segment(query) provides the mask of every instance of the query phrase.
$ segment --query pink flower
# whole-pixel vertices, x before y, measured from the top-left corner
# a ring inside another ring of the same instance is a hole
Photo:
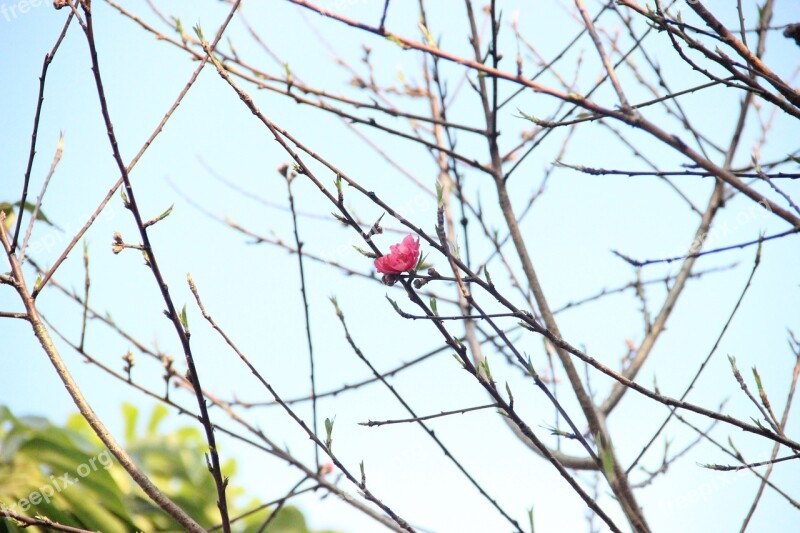
[[[413,270],[417,264],[420,252],[419,238],[415,239],[413,235],[408,235],[400,243],[390,246],[390,253],[383,256],[375,260],[375,266],[379,273],[394,275]]]

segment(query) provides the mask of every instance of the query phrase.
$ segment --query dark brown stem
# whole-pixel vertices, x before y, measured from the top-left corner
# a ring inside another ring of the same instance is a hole
[[[139,209],[127,168],[122,159],[105,96],[94,36],[92,11],[88,3],[82,3],[87,22],[83,28],[88,42],[94,77],[102,114],[115,161],[122,177],[127,198],[127,207],[134,217],[144,248],[146,259],[160,290],[167,309],[166,314],[171,321],[181,343],[200,412],[200,421],[203,427],[209,447],[210,462],[209,469],[214,479],[218,498],[217,504],[219,509],[224,533],[230,533],[230,523],[228,515],[226,491],[227,480],[222,473],[213,427],[203,394],[199,376],[190,345],[188,331],[181,322],[178,312],[170,295],[168,286],[161,272],[148,234],[147,227]],[[236,0],[227,18],[217,33],[214,46],[219,42],[224,31],[238,7],[241,0]]]

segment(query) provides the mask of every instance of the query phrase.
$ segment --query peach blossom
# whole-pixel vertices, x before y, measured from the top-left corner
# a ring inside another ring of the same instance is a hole
[[[394,275],[413,270],[417,264],[419,258],[420,250],[419,238],[415,239],[413,235],[408,235],[400,243],[390,246],[390,253],[383,256],[375,260],[375,266],[379,273]]]

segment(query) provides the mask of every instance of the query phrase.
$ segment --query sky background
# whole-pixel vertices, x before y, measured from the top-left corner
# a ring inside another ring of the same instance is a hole
[[[131,175],[144,216],[152,218],[174,204],[173,213],[149,232],[176,305],[186,305],[203,386],[227,400],[262,401],[269,399],[252,376],[202,320],[184,278],[190,271],[210,312],[285,399],[308,395],[308,359],[296,256],[236,233],[223,223],[226,217],[260,234],[294,242],[285,184],[275,169],[289,158],[209,65]],[[682,255],[691,241],[699,218],[675,192],[655,178],[595,177],[558,167],[521,227],[552,308],[631,282],[635,271],[609,251],[615,249],[639,259]],[[384,388],[375,384],[319,402],[320,419],[336,417],[333,448],[354,473],[363,459],[370,489],[402,516],[426,531],[507,531],[508,525],[415,425],[364,428],[358,422],[408,416]],[[49,69],[30,195],[36,197],[63,131],[65,150],[42,207],[59,229],[37,224],[29,245],[32,258],[50,266],[118,177],[99,109],[84,34],[73,26]],[[757,365],[775,409],[783,409],[794,359],[787,346],[787,328],[798,332],[798,237],[766,242],[753,286],[689,401],[745,419],[759,416],[734,381],[726,355],[734,356],[752,388],[750,368]],[[308,260],[306,270],[318,387],[322,392],[371,376],[347,344],[328,297],[336,295],[357,344],[382,372],[442,345],[431,325],[402,320],[383,297],[389,293],[408,312],[413,308],[401,292]],[[586,531],[585,506],[552,468],[518,441],[495,412],[486,410],[432,421],[430,426],[501,505],[522,523],[533,505],[538,531]],[[382,39],[321,18],[285,2],[243,3],[247,19],[296,77],[310,85],[368,100],[336,57],[365,76],[364,46],[369,46],[376,81],[393,86],[422,84],[421,57]],[[243,83],[264,113],[429,232],[435,223],[435,164],[426,149],[370,128],[356,127],[429,188],[423,191],[394,168],[339,118]],[[95,0],[96,38],[109,107],[124,158],[129,161],[152,132],[197,66],[184,52],[154,37],[101,1]],[[67,17],[47,3],[0,2],[0,201],[17,201],[25,169],[42,62]],[[638,381],[678,397],[716,340],[752,269],[755,247],[699,259],[697,270],[735,266],[690,282]],[[112,233],[136,243],[134,222],[117,195],[85,236],[91,257],[92,305],[140,341],[181,359],[179,345],[152,276],[136,251],[111,254]],[[655,531],[729,531],[739,527],[758,485],[751,472],[717,473],[697,465],[731,461],[709,443],[695,448],[636,496]],[[75,408],[25,322],[1,320],[1,402],[18,414],[37,414],[62,422]],[[636,344],[644,337],[639,302],[630,291],[557,315],[564,338],[616,369],[630,339]],[[419,413],[433,413],[488,403],[483,391],[446,351],[395,377],[392,382]],[[299,176],[292,186],[299,216],[299,230],[307,251],[369,274],[372,262],[353,251],[354,234],[331,219],[332,206],[311,182]],[[505,15],[500,48],[509,52],[500,67],[513,72],[516,45],[507,23],[516,11],[521,31],[546,58],[554,57],[578,32],[570,6],[549,2],[497,2]],[[102,373],[60,342],[61,351],[91,404],[116,435],[122,432],[121,402],[132,402],[148,413],[153,402]],[[234,441],[222,439],[222,456],[239,462],[233,482],[266,501],[281,496],[300,476],[295,470]],[[665,407],[628,393],[608,421],[620,459],[631,461],[668,413]],[[579,127],[561,159],[566,163],[609,168],[647,169],[604,125]],[[737,195],[719,213],[710,249],[789,229],[785,223]],[[738,114],[738,93],[718,90],[687,95],[681,102],[699,130],[725,147]],[[553,423],[552,408],[531,383],[489,351],[495,380],[509,382],[522,417],[552,445],[544,426]],[[309,494],[296,500],[313,527],[355,532],[375,531],[376,523],[335,498]],[[541,144],[509,181],[516,212],[520,213],[561,149],[569,130],[563,127]],[[428,27],[444,50],[470,55],[463,2],[430,2]],[[314,454],[308,439],[278,407],[242,409],[243,416],[310,463]],[[525,93],[501,110],[501,145],[509,149],[531,125],[520,114],[548,117],[558,105],[552,98]],[[180,18],[185,28],[200,24],[210,39],[228,12],[227,3],[187,2],[156,2],[163,12]],[[53,287],[37,299],[45,317],[70,339],[78,340],[82,310]],[[441,69],[456,97],[450,115],[455,122],[482,126],[480,102],[455,65],[444,64]],[[765,111],[761,116],[772,123],[761,161],[777,160],[799,149],[797,120]],[[750,531],[792,531],[798,512],[771,489],[766,491]],[[118,370],[132,344],[95,320],[87,331],[87,351]],[[665,37],[650,36],[650,51],[675,91],[704,81],[676,60]],[[227,33],[241,57],[278,77],[285,73],[235,19]],[[579,56],[583,64],[577,84],[585,92],[600,76],[595,52],[588,40],[559,62],[563,77],[572,80]],[[464,191],[480,202],[491,227],[502,228],[493,185],[485,175],[467,171]],[[773,31],[766,63],[790,80],[800,59],[800,48]],[[772,444],[718,424],[711,434],[723,444],[730,437],[750,462],[767,459]],[[383,1],[329,0],[325,8],[377,25]],[[635,135],[636,149],[663,168],[678,169],[685,159],[646,137]],[[389,13],[388,29],[418,40],[417,10],[395,1]],[[83,290],[83,267],[79,246],[55,275],[63,286]],[[159,364],[136,352],[134,378],[158,391],[164,390]],[[683,193],[702,209],[714,184],[709,179],[676,178]],[[546,366],[540,337],[514,330],[518,345],[542,371]],[[347,206],[366,222],[376,220],[382,211],[351,189],[345,189]],[[747,164],[761,132],[752,113],[734,166]],[[493,250],[473,220],[469,227],[472,262],[481,264]],[[696,434],[674,421],[666,431],[672,453],[696,439]],[[777,466],[771,480],[796,495],[797,463]],[[489,156],[480,138],[461,133],[458,150],[485,162]],[[169,30],[142,0],[122,4],[167,34]],[[775,24],[798,22],[800,9],[794,2],[777,2]],[[389,93],[397,106],[425,114],[427,101]],[[500,262],[490,265],[494,280],[521,306]],[[645,114],[670,132],[681,132],[676,120],[651,107]],[[601,483],[598,502],[621,524],[625,520]],[[643,279],[656,279],[677,271],[675,264],[643,268]],[[0,286],[0,310],[20,310],[15,293]],[[653,313],[666,295],[663,285],[649,285],[646,293]],[[591,387],[602,400],[612,382],[592,372]],[[388,230],[375,240],[384,251],[404,234]],[[664,438],[647,455],[645,467],[658,467]],[[602,105],[615,106],[614,93],[604,86],[594,97]],[[617,15],[604,14],[604,28],[623,32]],[[652,97],[639,87],[628,95],[635,103]],[[779,184],[797,199],[800,187],[786,179]],[[406,131],[408,124],[361,110]],[[626,87],[635,81],[629,69],[619,70]],[[796,409],[789,418],[788,436],[800,421]],[[453,286],[434,287],[441,296],[455,296]],[[192,423],[176,414],[168,422],[175,427]],[[334,175],[320,170],[319,177],[332,189]],[[448,271],[445,260],[430,254],[440,272]],[[297,412],[310,420],[310,406],[302,403]],[[192,397],[175,392],[186,407],[194,405]],[[690,416],[691,421],[706,429],[710,421]],[[507,255],[522,280],[512,248]],[[386,216],[387,230],[401,228]],[[480,294],[490,311],[498,306]],[[557,86],[551,74],[540,81]],[[516,88],[500,85],[504,96]]]

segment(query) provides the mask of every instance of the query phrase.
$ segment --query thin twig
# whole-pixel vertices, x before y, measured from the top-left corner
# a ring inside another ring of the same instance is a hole
[[[135,220],[144,248],[145,258],[160,290],[167,309],[167,314],[181,342],[190,377],[200,410],[200,421],[204,429],[209,448],[210,462],[210,470],[216,486],[219,510],[224,533],[230,533],[230,526],[228,514],[226,491],[228,480],[223,476],[212,425],[203,395],[198,372],[194,360],[189,340],[188,325],[183,324],[170,295],[167,283],[163,277],[151,244],[146,226],[139,209],[126,165],[123,162],[106,100],[99,64],[94,34],[92,11],[89,4],[82,4],[87,23],[81,25],[88,41],[94,79],[100,103],[100,108],[106,128],[115,161],[124,183],[124,189],[127,197],[126,206],[131,212]],[[230,12],[218,31],[212,46],[206,52],[210,55],[222,36],[242,0],[235,0]]]
[[[365,498],[378,506],[385,512],[403,529],[410,532],[415,531],[412,527],[354,477],[345,466],[333,453],[329,446],[322,442],[317,436],[306,424],[281,398],[273,387],[262,375],[233,341],[205,310],[194,282],[189,275],[188,283],[202,314],[212,327],[222,338],[274,399],[286,412],[306,433],[313,442],[328,455],[333,462],[345,475],[349,480],[361,490]]]
[[[42,185],[41,191],[32,210],[29,222],[19,253],[20,261],[24,262],[26,249],[35,223],[40,212],[41,206],[47,189],[51,179],[54,174],[63,154],[64,138],[62,133],[59,137],[59,141],[49,170]],[[20,206],[20,219],[25,205],[23,200]]]
[[[497,408],[498,404],[489,404],[485,405],[448,411],[444,411],[437,414],[416,417],[403,419],[398,419],[379,421],[374,421],[370,420],[366,422],[360,422],[359,425],[370,427],[372,427],[395,424],[418,422],[458,414],[464,414],[470,412],[491,408]]]
[[[619,257],[632,266],[639,267],[662,263],[670,263],[676,261],[700,257],[713,254],[738,249],[742,249],[754,245],[760,245],[764,242],[785,237],[800,232],[800,228],[796,228],[779,233],[767,236],[762,236],[757,239],[736,244],[684,255],[660,259],[636,260],[615,250],[610,250],[613,254]]]
[[[23,180],[23,188],[20,203],[20,215],[17,219],[15,229],[13,234],[11,251],[15,253],[20,234],[22,219],[22,213],[26,202],[30,177],[36,152],[36,147],[39,125],[44,98],[44,92],[47,74],[50,64],[59,48],[73,19],[73,13],[70,12],[58,37],[50,52],[45,55],[39,80],[39,90],[36,109],[34,117],[33,127],[27,165]]]
[[[760,264],[760,248],[755,257],[753,267],[736,303],[733,308],[721,330],[714,344],[688,385],[680,397],[681,402],[685,399],[691,391],[710,361],[728,330],[750,287],[755,274]],[[642,458],[658,437],[675,414],[676,410],[672,409],[667,417],[662,423],[650,439],[627,469],[626,472],[629,474]]]
[[[349,331],[344,315],[339,306],[336,298],[331,298],[336,314],[342,326],[346,340],[358,358],[366,364],[376,378],[380,380],[405,409],[436,444],[479,492],[502,516],[520,532],[522,532],[517,522],[511,517],[506,512],[499,504],[479,483],[466,469],[427,425],[423,422],[424,418],[420,418],[413,409],[392,385],[381,375],[356,344]]]
[[[306,282],[304,266],[303,242],[300,240],[294,196],[292,192],[292,181],[295,177],[288,173],[284,176],[286,181],[292,219],[293,231],[297,253],[302,299],[304,310],[305,328],[309,359],[311,392],[312,400],[312,425],[315,435],[318,430],[318,421],[314,354],[311,330],[311,326],[308,297],[306,289]],[[314,446],[315,462],[318,471],[320,467],[319,452],[318,447]]]
[[[53,521],[46,517],[41,516],[31,517],[18,513],[4,507],[0,512],[0,517],[11,522],[12,526],[16,525],[22,529],[32,526],[36,526],[55,531],[62,531],[70,533],[96,533],[96,531],[66,525]]]
[[[131,477],[142,489],[149,498],[163,509],[188,531],[199,533],[205,530],[179,507],[152,482],[139,468],[125,450],[111,434],[86,400],[58,351],[40,317],[35,302],[26,285],[22,267],[12,249],[3,225],[5,214],[0,211],[0,239],[11,268],[16,290],[25,308],[34,333],[80,413],[103,443]]]

